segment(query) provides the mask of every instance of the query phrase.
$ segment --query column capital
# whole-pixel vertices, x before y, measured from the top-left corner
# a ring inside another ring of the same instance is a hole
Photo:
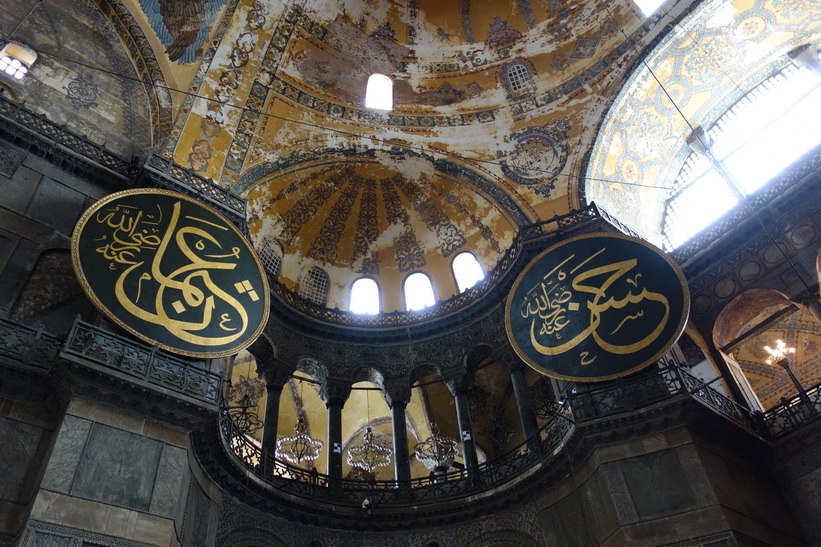
[[[406,406],[410,400],[411,394],[410,382],[406,379],[399,379],[401,380],[390,381],[386,381],[383,386],[383,394],[389,407],[393,408],[394,404],[397,403]]]
[[[257,361],[257,372],[260,378],[262,378],[268,388],[277,388],[282,389],[287,382],[296,370],[295,366],[290,366],[283,362],[277,359],[275,363],[269,363],[262,365]]]
[[[339,404],[341,407],[346,402],[350,395],[352,388],[350,383],[341,379],[331,378],[327,378],[320,384],[320,397],[326,402],[326,406],[333,404]]]
[[[473,384],[473,374],[467,371],[462,371],[453,373],[444,376],[444,383],[453,396],[456,396],[460,394],[467,394],[472,386]]]
[[[510,372],[522,371],[526,370],[527,366],[510,345],[507,345],[502,348],[500,348],[493,353],[495,359]]]

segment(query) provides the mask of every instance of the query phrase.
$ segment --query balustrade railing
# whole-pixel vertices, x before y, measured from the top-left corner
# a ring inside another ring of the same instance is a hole
[[[220,374],[207,370],[204,364],[180,359],[152,347],[95,327],[78,319],[74,324],[66,339],[61,352],[61,356],[69,359],[76,357],[117,371],[160,387],[212,405],[218,404],[222,379]]]
[[[765,425],[772,438],[776,439],[788,435],[803,426],[821,417],[821,382],[808,390],[789,399],[782,399],[782,402],[761,415],[762,421]]]
[[[34,328],[0,317],[0,355],[8,359],[28,365],[36,366],[41,368],[48,369],[57,357],[62,343],[60,339],[44,332],[42,328]]]
[[[326,475],[292,465],[262,451],[260,445],[241,432],[227,412],[221,412],[220,429],[224,445],[235,458],[236,464],[248,470],[261,481],[274,489],[310,499],[315,499],[348,506],[359,506],[367,497],[370,507],[382,506],[386,507],[416,505],[446,501],[464,497],[502,486],[540,463],[547,463],[557,456],[580,423],[628,412],[680,396],[686,396],[741,426],[773,440],[821,416],[821,384],[807,391],[807,395],[787,401],[763,415],[753,414],[682,368],[672,358],[664,358],[657,366],[635,375],[601,385],[587,391],[570,394],[539,433],[536,442],[525,442],[503,455],[472,469],[404,481],[333,479]]]
[[[224,445],[235,458],[236,463],[251,472],[264,483],[277,490],[312,500],[321,500],[346,506],[360,507],[366,498],[370,507],[396,507],[439,502],[461,498],[503,485],[539,463],[555,457],[575,427],[567,404],[559,407],[553,417],[539,432],[539,442],[530,445],[523,443],[505,454],[476,468],[439,475],[415,478],[409,481],[336,479],[320,473],[292,465],[265,452],[236,426],[229,413],[223,410],[220,415],[220,430]]]
[[[0,120],[5,121],[4,131],[10,130],[10,125],[17,125],[25,129],[29,135],[33,134],[42,139],[61,146],[94,162],[116,173],[129,177],[135,174],[138,165],[135,157],[129,160],[120,157],[106,149],[104,145],[96,144],[87,138],[49,120],[45,116],[35,113],[27,108],[23,104],[12,101],[0,93]]]

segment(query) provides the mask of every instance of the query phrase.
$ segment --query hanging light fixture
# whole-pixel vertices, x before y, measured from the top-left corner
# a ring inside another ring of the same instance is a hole
[[[421,462],[429,470],[438,475],[445,474],[452,464],[458,453],[458,443],[455,439],[441,436],[438,427],[434,423],[431,427],[431,435],[425,440],[414,447],[414,452],[417,460]]]
[[[365,470],[369,473],[372,473],[374,469],[390,465],[393,453],[392,449],[388,447],[375,436],[372,429],[369,424],[363,437],[363,444],[352,447],[348,449],[347,461],[350,466]],[[369,394],[366,390],[367,420],[370,425],[369,405]]]
[[[307,425],[301,416],[294,427],[295,435],[291,436],[282,437],[277,440],[276,447],[276,456],[294,463],[298,464],[304,461],[312,462],[318,458],[324,445],[323,441],[311,437],[307,432]]]
[[[240,376],[236,383],[231,385],[229,380],[230,389],[229,404],[226,408],[237,427],[245,434],[251,435],[263,428],[263,422],[259,419],[258,412],[259,402],[265,390],[265,384],[258,378],[253,378],[251,374],[251,360],[248,360],[248,368],[246,376]]]
[[[318,458],[324,445],[323,441],[311,437],[307,431],[307,425],[303,417],[300,415],[294,428],[295,435],[291,436],[282,437],[277,440],[276,447],[276,456],[283,459],[298,464],[303,461],[312,462]],[[303,382],[300,378],[300,393],[302,392]]]

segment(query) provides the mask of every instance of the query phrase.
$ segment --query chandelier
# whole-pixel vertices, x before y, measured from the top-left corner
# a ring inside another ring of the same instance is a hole
[[[293,463],[300,464],[303,460],[312,462],[318,458],[324,445],[323,441],[311,437],[307,432],[307,425],[301,416],[294,427],[295,435],[291,436],[282,437],[277,440],[276,447],[276,456]]]
[[[364,440],[363,444],[352,447],[348,449],[347,461],[349,465],[371,472],[376,468],[390,465],[393,452],[391,448],[384,446],[384,442],[377,439],[372,431],[371,427],[368,427],[364,435]]]
[[[458,444],[455,439],[440,436],[438,427],[435,424],[431,426],[431,436],[414,447],[414,452],[417,460],[421,462],[429,470],[437,474],[444,474],[451,466],[455,458],[458,454],[457,448]]]
[[[787,347],[784,341],[779,338],[776,342],[776,347],[772,348],[768,346],[763,347],[770,355],[766,362],[768,364],[778,363],[782,360],[786,358],[788,353],[794,353],[796,348]]]

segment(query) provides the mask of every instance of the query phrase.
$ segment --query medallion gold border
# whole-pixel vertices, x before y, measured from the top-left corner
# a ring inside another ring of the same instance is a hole
[[[167,351],[188,357],[205,358],[218,358],[234,355],[254,343],[264,330],[268,321],[270,310],[270,290],[266,272],[254,248],[248,240],[230,220],[213,208],[194,198],[180,193],[167,190],[151,188],[136,188],[113,193],[92,204],[81,216],[74,228],[71,239],[71,255],[74,272],[84,292],[96,307],[110,320],[139,339]],[[120,319],[101,302],[90,285],[82,268],[79,255],[79,242],[83,231],[90,218],[102,208],[112,202],[124,197],[143,194],[162,195],[190,202],[213,214],[225,223],[240,239],[249,251],[258,269],[263,285],[264,308],[261,320],[254,332],[244,341],[229,349],[216,352],[194,352],[181,349],[161,343],[138,331]]]
[[[689,316],[690,300],[689,286],[680,266],[663,251],[650,243],[638,238],[619,233],[607,232],[596,232],[572,237],[555,244],[546,249],[533,258],[517,277],[508,295],[505,305],[505,328],[509,342],[516,353],[523,361],[542,375],[566,381],[588,383],[606,381],[630,375],[654,363],[674,345],[683,331]],[[664,259],[675,273],[682,287],[684,300],[682,314],[674,334],[661,350],[640,364],[620,373],[603,376],[591,377],[576,377],[563,375],[547,370],[530,359],[521,348],[513,335],[510,320],[510,315],[514,297],[519,286],[523,279],[536,265],[544,256],[568,244],[581,240],[602,237],[628,240],[639,244],[653,251]]]

